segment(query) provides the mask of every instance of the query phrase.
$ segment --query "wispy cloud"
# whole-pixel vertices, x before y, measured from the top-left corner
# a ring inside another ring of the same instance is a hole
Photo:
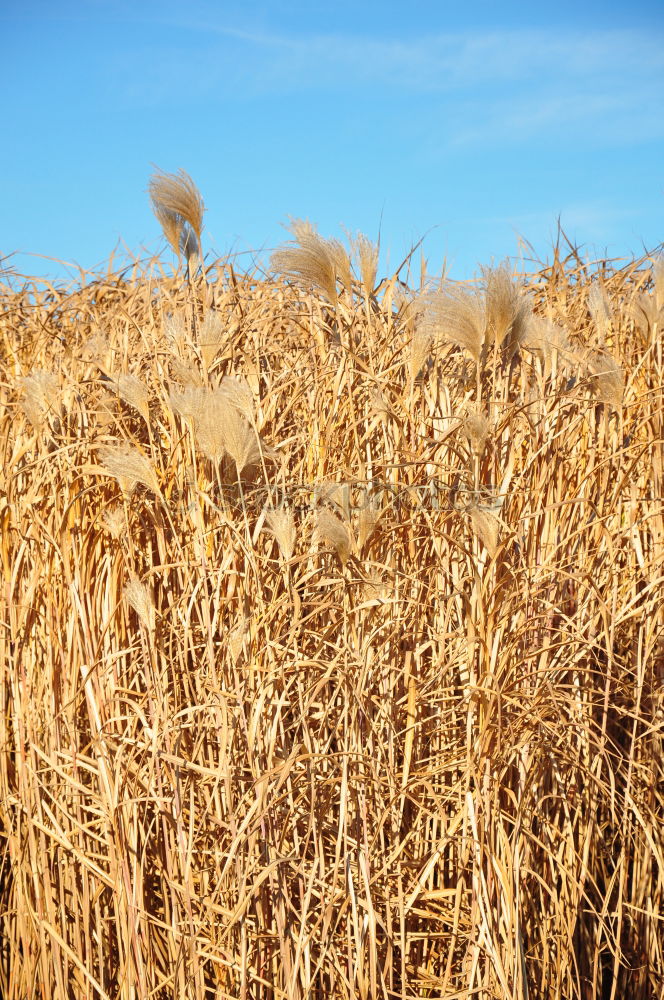
[[[241,44],[236,57],[252,56],[251,73],[255,90],[277,90],[345,88],[366,84],[413,92],[450,92],[472,88],[485,83],[516,83],[530,80],[603,78],[618,91],[624,80],[635,76],[642,80],[664,78],[664,49],[662,39],[638,30],[554,33],[522,29],[487,32],[457,32],[406,40],[378,39],[338,34],[293,37],[272,33],[257,33],[212,24],[198,25],[189,23],[189,27]]]
[[[334,94],[350,109],[356,99],[392,100],[398,105],[419,96],[423,114],[430,114],[432,127],[440,127],[443,145],[485,145],[506,139],[516,141],[571,128],[592,133],[593,141],[630,142],[663,134],[664,118],[657,110],[664,92],[664,48],[659,37],[641,31],[549,32],[521,29],[487,32],[461,32],[403,40],[367,38],[342,34],[291,36],[181,18],[164,24],[179,31],[167,33],[168,40],[123,51],[120,57],[128,97],[150,103],[200,98],[224,100],[231,96],[235,102]]]
[[[663,95],[637,86],[625,86],[618,92],[603,87],[600,81],[589,81],[571,88],[571,92],[551,94],[545,86],[528,97],[499,95],[487,101],[476,100],[471,110],[466,108],[465,116],[455,115],[448,133],[448,146],[459,147],[526,143],[534,138],[545,136],[549,143],[575,140],[585,144],[597,145],[633,143],[659,139],[664,136],[664,119],[659,108]]]

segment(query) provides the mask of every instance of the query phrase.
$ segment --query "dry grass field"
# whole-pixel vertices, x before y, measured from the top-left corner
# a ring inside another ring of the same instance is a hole
[[[0,631],[0,994],[4,999],[255,1000],[454,998],[648,1000],[664,995],[664,336],[664,265],[655,259],[587,265],[562,238],[551,263],[518,280],[502,265],[467,287],[404,269],[379,282],[375,248],[362,236],[347,250],[299,221],[267,274],[237,272],[228,261],[197,269],[196,190],[171,177],[173,205],[163,176],[151,190],[167,236],[184,258],[176,277],[153,263],[65,288],[7,277],[0,291],[0,501],[2,592]]]

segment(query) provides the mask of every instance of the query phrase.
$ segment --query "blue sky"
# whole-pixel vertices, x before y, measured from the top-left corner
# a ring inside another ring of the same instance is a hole
[[[247,3],[173,0],[4,1],[0,8],[0,53],[4,70],[2,155],[0,159],[0,251],[20,274],[64,276],[68,270],[46,256],[96,269],[113,252],[158,253],[171,262],[145,190],[154,164],[169,172],[183,166],[200,186],[206,205],[204,248],[211,257],[234,253],[245,267],[289,237],[283,227],[291,216],[311,219],[325,236],[343,236],[343,229],[382,238],[383,267],[395,266],[422,236],[431,272],[439,270],[445,258],[453,278],[471,277],[479,265],[519,255],[522,236],[546,259],[556,234],[557,219],[586,256],[640,254],[664,241],[664,2],[639,0],[631,5],[560,0],[556,4],[408,2],[344,0]]]

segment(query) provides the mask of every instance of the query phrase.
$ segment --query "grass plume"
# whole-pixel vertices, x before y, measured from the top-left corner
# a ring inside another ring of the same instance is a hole
[[[445,289],[428,294],[424,301],[425,310],[422,322],[425,330],[429,331],[432,337],[443,343],[456,345],[467,351],[475,362],[479,363],[482,356],[486,336],[487,316],[485,299],[480,290],[449,283]]]
[[[98,457],[104,470],[118,480],[124,493],[130,495],[138,484],[142,484],[154,493],[160,496],[160,489],[158,479],[152,463],[136,448],[130,445],[120,444],[105,446],[99,449]]]
[[[195,255],[202,256],[202,241],[203,217],[205,209],[201,195],[193,180],[184,170],[180,169],[177,173],[173,174],[156,169],[149,182],[149,192],[154,212],[169,244],[180,260],[183,255],[189,266]]]
[[[336,305],[338,298],[338,281],[349,293],[352,289],[351,266],[347,252],[339,240],[323,238],[314,228],[296,219],[291,225],[294,240],[273,253],[270,262],[271,270],[292,280],[306,289],[314,288],[323,294],[332,305]]]

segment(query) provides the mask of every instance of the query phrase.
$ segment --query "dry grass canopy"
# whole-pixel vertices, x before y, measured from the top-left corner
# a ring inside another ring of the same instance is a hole
[[[0,513],[3,598],[0,626],[0,994],[5,998],[289,998],[633,998],[661,996],[664,865],[663,683],[664,529],[661,272],[645,261],[588,268],[572,253],[518,283],[505,268],[487,272],[475,291],[453,285],[397,308],[397,275],[376,286],[374,250],[361,240],[355,280],[347,252],[300,223],[267,280],[220,265],[189,279],[106,275],[87,287],[3,286],[0,316]],[[202,202],[186,177],[160,175],[151,188],[158,216],[180,253],[201,242]]]

